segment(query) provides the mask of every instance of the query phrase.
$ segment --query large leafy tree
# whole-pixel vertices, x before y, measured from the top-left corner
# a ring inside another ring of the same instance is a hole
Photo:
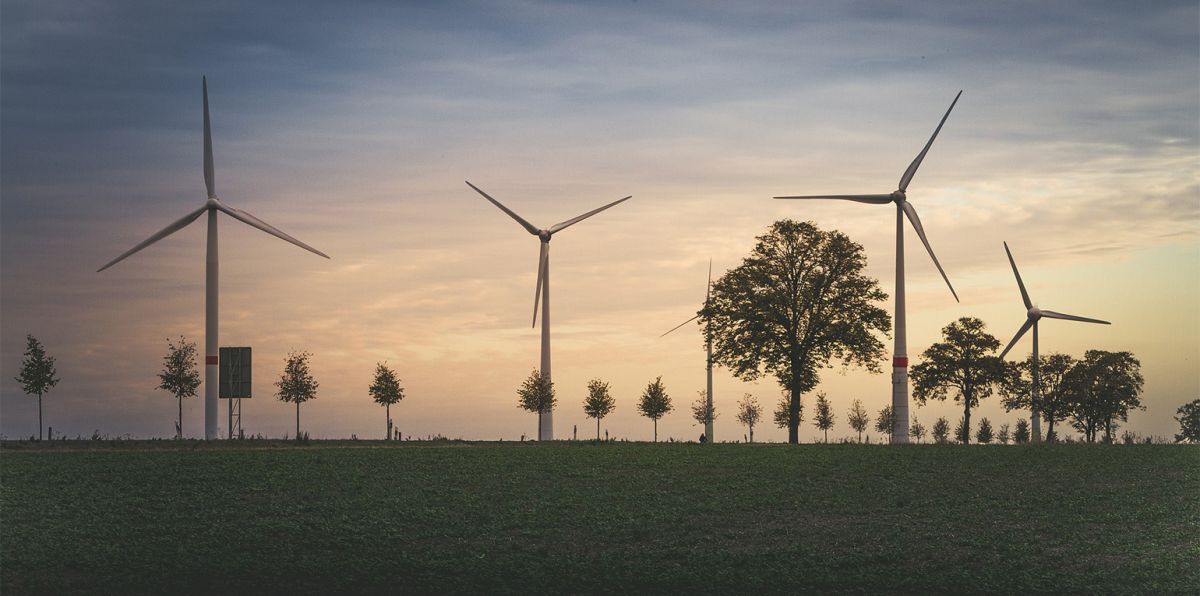
[[[749,442],[753,443],[753,433],[755,424],[759,422],[762,412],[761,406],[753,395],[746,393],[738,404],[737,420],[748,427],[749,435]]]
[[[296,437],[298,441],[301,437],[300,426],[300,405],[305,402],[316,398],[319,385],[311,373],[310,366],[311,353],[304,351],[300,352],[290,352],[286,358],[284,371],[279,380],[274,383],[277,388],[276,397],[282,401],[296,404]]]
[[[600,441],[600,425],[603,418],[615,411],[615,400],[610,392],[608,383],[598,379],[592,379],[587,386],[587,395],[584,402],[583,408],[587,417],[596,418],[596,439]]]
[[[644,391],[638,404],[638,410],[644,416],[653,420],[654,426],[654,441],[657,442],[657,421],[674,409],[670,398],[660,377],[649,383]]]
[[[37,395],[38,401],[39,441],[44,438],[42,396],[60,382],[56,375],[55,358],[48,355],[39,340],[31,335],[27,335],[27,345],[19,374],[15,379],[21,386],[24,393],[28,395]]]
[[[519,407],[529,412],[538,414],[538,437],[542,437],[542,417],[540,413],[547,411],[552,411],[556,404],[556,395],[552,381],[548,378],[542,376],[535,368],[518,389]]]
[[[165,390],[177,399],[178,413],[176,428],[176,438],[182,438],[182,399],[196,396],[201,380],[197,362],[197,345],[193,342],[189,342],[181,336],[177,344],[168,340],[168,350],[163,359],[163,369],[158,375],[160,383],[157,388]]]
[[[1047,422],[1046,441],[1053,442],[1057,439],[1054,429],[1055,423],[1067,420],[1072,412],[1071,394],[1064,385],[1068,373],[1077,361],[1068,354],[1052,353],[1039,357],[1039,410],[1043,421]],[[1032,392],[1032,355],[1025,361],[1008,365],[1006,380],[1001,386],[1001,395],[1002,403],[1006,411],[1021,410],[1032,410],[1031,398]]]
[[[1083,359],[1075,364],[1067,374],[1064,385],[1073,406],[1072,425],[1083,433],[1087,442],[1094,442],[1100,430],[1104,430],[1104,442],[1111,442],[1117,421],[1127,421],[1130,409],[1145,409],[1139,400],[1144,380],[1140,371],[1140,362],[1129,352],[1112,352],[1100,350],[1088,350]]]
[[[861,444],[862,440],[862,433],[867,429],[870,420],[869,415],[859,399],[855,399],[852,404],[848,416],[848,422],[853,430],[857,431],[858,435],[858,439]]]
[[[1175,435],[1175,440],[1179,442],[1200,443],[1200,398],[1181,405],[1178,409],[1174,419],[1180,424],[1180,433]]]
[[[824,435],[824,442],[828,444],[828,430],[834,426],[835,416],[825,393],[819,392],[817,395],[817,400],[815,418],[814,424],[818,429],[823,431]]]
[[[888,299],[876,280],[864,275],[866,261],[862,247],[838,231],[823,231],[810,222],[777,221],[758,239],[749,257],[714,283],[710,300],[700,314],[706,320],[705,333],[714,346],[713,360],[744,380],[754,380],[765,374],[773,375],[789,394],[787,425],[790,443],[799,443],[801,396],[819,383],[818,371],[836,360],[847,366],[860,364],[873,372],[880,372],[880,362],[887,356],[880,335],[886,337],[892,323],[889,314],[877,304]]]
[[[383,363],[377,363],[374,379],[368,390],[374,402],[385,406],[386,426],[386,440],[391,440],[393,435],[393,424],[390,414],[390,406],[396,404],[405,397],[404,390],[395,371]]]
[[[962,317],[943,328],[942,333],[944,341],[936,343],[922,353],[923,362],[913,367],[911,372],[914,389],[913,397],[923,406],[930,399],[945,400],[951,393],[954,400],[962,403],[964,408],[962,423],[966,434],[962,437],[965,444],[969,440],[970,418],[971,408],[977,406],[980,400],[991,395],[1006,379],[1006,365],[994,354],[999,346],[999,341],[985,330],[986,326],[982,320],[972,317]]]

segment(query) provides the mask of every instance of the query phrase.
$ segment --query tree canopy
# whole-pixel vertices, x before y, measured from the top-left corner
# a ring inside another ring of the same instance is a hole
[[[597,441],[600,437],[600,421],[615,410],[615,400],[610,392],[608,383],[598,379],[592,379],[587,386],[587,394],[583,406],[586,417],[597,419]]]
[[[654,441],[657,442],[657,421],[672,410],[673,406],[660,376],[653,381],[649,382],[638,404],[638,410],[644,416],[653,420],[654,424]]]
[[[1058,353],[1039,356],[1039,407],[1041,419],[1047,423],[1045,441],[1052,442],[1056,440],[1054,425],[1068,419],[1073,408],[1072,397],[1065,385],[1068,373],[1077,361],[1069,355]],[[1008,366],[1005,379],[1001,386],[1001,400],[1006,411],[1021,410],[1032,410],[1032,355],[1025,360]]]
[[[298,441],[301,437],[300,426],[300,405],[305,402],[316,398],[319,385],[310,371],[310,365],[311,353],[305,351],[289,353],[286,359],[284,371],[279,380],[274,383],[277,388],[276,397],[282,401],[296,404],[296,437]]]
[[[1104,440],[1111,443],[1117,421],[1127,421],[1130,409],[1144,409],[1139,399],[1144,381],[1140,371],[1140,362],[1129,352],[1112,352],[1100,350],[1088,350],[1083,359],[1075,364],[1067,374],[1064,385],[1072,403],[1072,425],[1083,434],[1088,442],[1094,442],[1100,430],[1104,430]]]
[[[556,392],[552,381],[538,372],[535,368],[524,381],[517,392],[519,400],[518,404],[520,408],[530,412],[539,414],[538,421],[538,437],[542,437],[542,418],[539,413],[553,410],[556,404]]]
[[[27,334],[27,344],[21,368],[15,380],[21,385],[23,392],[29,395],[36,395],[38,399],[39,423],[39,439],[43,439],[42,396],[60,382],[56,375],[55,358],[48,355],[40,341],[30,334]]]
[[[369,394],[375,402],[385,407],[386,425],[386,440],[391,440],[393,436],[393,427],[390,415],[390,405],[396,404],[405,397],[403,388],[395,371],[383,363],[377,363],[374,379],[368,390]]]
[[[1200,398],[1179,406],[1174,419],[1180,424],[1180,433],[1175,435],[1175,440],[1179,442],[1200,443]]]
[[[866,260],[862,247],[838,231],[822,231],[811,222],[777,221],[758,239],[749,257],[714,283],[708,305],[698,313],[705,319],[706,338],[714,344],[713,360],[744,380],[754,380],[765,374],[773,375],[789,392],[788,417],[789,442],[797,444],[802,395],[819,383],[819,370],[838,360],[845,366],[860,365],[876,373],[887,353],[879,336],[888,336],[892,318],[877,304],[888,299],[876,280],[864,275]]]
[[[177,399],[178,413],[178,419],[176,425],[176,437],[182,437],[182,399],[196,396],[201,380],[197,362],[198,349],[194,342],[189,342],[181,336],[177,344],[168,340],[168,350],[163,359],[163,368],[158,375],[160,383],[157,388],[168,392]]]
[[[717,418],[717,414],[715,404],[709,407],[706,391],[698,391],[698,397],[693,403],[691,407],[693,419],[699,424],[703,425]]]
[[[823,431],[825,443],[828,443],[828,430],[834,426],[835,417],[831,405],[823,391],[817,394],[817,400],[814,424],[818,429]]]
[[[762,413],[762,409],[756,398],[749,393],[745,393],[742,399],[738,404],[737,418],[738,422],[748,427],[749,431],[749,441],[753,443],[753,428],[759,422]]]
[[[988,397],[1006,378],[1006,366],[994,353],[1000,345],[998,340],[986,331],[984,321],[973,317],[962,317],[943,328],[942,333],[944,341],[936,343],[922,353],[923,362],[912,367],[913,397],[921,406],[931,399],[944,400],[952,394],[954,400],[963,403],[964,411],[962,423],[967,431],[964,442],[969,442],[970,409],[978,405],[980,399]]]
[[[861,400],[855,399],[852,403],[848,416],[848,422],[853,430],[857,431],[860,444],[862,441],[862,433],[867,430],[870,419],[869,415],[863,406]]]

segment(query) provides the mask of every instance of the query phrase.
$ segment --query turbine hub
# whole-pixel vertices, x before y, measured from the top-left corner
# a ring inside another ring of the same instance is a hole
[[[1028,310],[1028,317],[1036,319],[1041,318],[1042,314],[1041,313],[1040,308],[1035,305]]]
[[[219,200],[214,196],[210,196],[206,202],[206,207],[210,209],[217,208],[220,204]]]
[[[540,229],[537,234],[542,242],[549,242],[551,238],[551,233],[544,229]]]
[[[892,200],[898,204],[906,200],[906,195],[905,191],[901,190],[896,190],[891,193]]]

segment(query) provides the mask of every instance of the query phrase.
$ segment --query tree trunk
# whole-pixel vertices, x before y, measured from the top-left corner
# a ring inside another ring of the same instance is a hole
[[[600,440],[600,428],[601,418],[597,417],[596,428],[596,436],[598,443]]]
[[[964,445],[969,444],[970,438],[970,400],[969,396],[964,396],[964,403],[965,407],[964,414],[964,420],[963,435],[961,439]]]
[[[392,427],[390,415],[390,404],[385,404],[385,413],[387,420],[387,431],[385,436],[385,440],[391,440],[392,436]]]
[[[1047,423],[1046,442],[1055,442],[1056,438],[1054,432],[1054,412],[1047,412],[1046,415],[1048,415]]]
[[[824,429],[824,441],[827,445],[828,441],[828,430],[826,429]]]
[[[177,438],[182,438],[182,396],[177,396],[178,406],[179,410],[178,413],[177,434]]]
[[[654,442],[657,442],[657,419],[654,419],[653,423],[654,425]]]
[[[788,422],[789,444],[799,444],[798,431],[800,420],[800,381],[798,369],[799,363],[793,360],[792,365],[792,373],[791,377]]]
[[[747,426],[749,426],[749,441],[752,445],[753,441],[753,423]]]
[[[43,420],[42,399],[42,395],[40,392],[38,395],[39,417],[39,441],[43,439]]]
[[[296,439],[300,440],[301,437],[300,432],[300,402],[296,402]]]

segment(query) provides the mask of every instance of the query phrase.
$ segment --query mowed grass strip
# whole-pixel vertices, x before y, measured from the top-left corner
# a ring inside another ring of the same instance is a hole
[[[298,446],[248,441],[216,444],[124,443],[117,449],[6,444],[0,452],[0,588],[3,593],[330,593],[369,590],[452,593],[831,592],[1200,592],[1200,446],[940,446],[453,443],[411,444],[352,442]]]

